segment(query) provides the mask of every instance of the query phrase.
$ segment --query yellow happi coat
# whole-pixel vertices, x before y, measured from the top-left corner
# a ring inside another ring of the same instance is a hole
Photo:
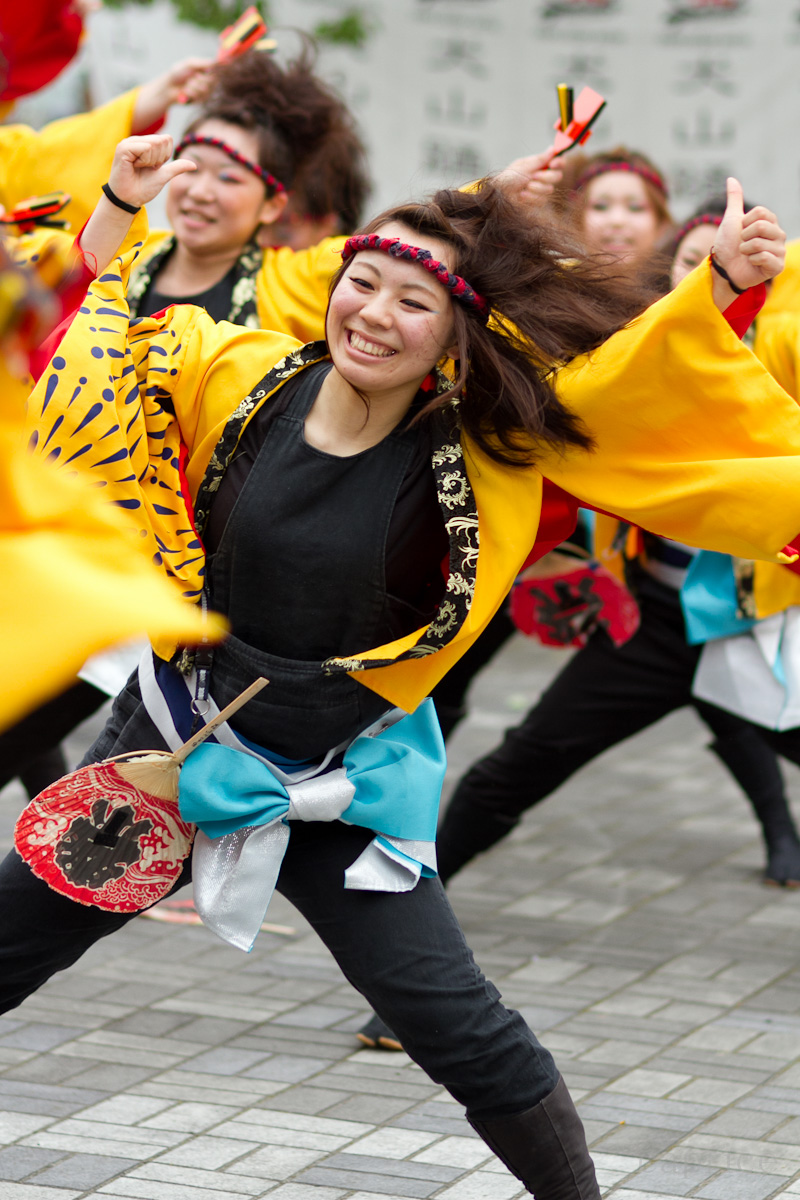
[[[472,491],[476,516],[447,522],[452,557],[461,539],[461,559],[472,575],[451,572],[447,594],[432,625],[382,648],[355,647],[339,664],[392,703],[412,711],[479,635],[501,603],[535,541],[539,525],[544,475],[581,501],[668,537],[743,557],[785,561],[783,549],[800,531],[800,410],[736,336],[714,304],[708,263],[594,353],[578,358],[559,372],[557,385],[564,402],[581,417],[594,440],[594,449],[538,450],[536,468],[510,468],[490,460],[465,436],[450,450],[452,495]],[[212,491],[250,415],[313,357],[287,335],[213,323],[202,310],[178,305],[159,318],[139,318],[129,327],[124,293],[130,258],[118,260],[92,288],[85,312],[78,316],[30,400],[30,423],[39,435],[39,452],[58,447],[62,461],[90,456],[108,497],[126,506],[153,556],[196,598],[203,584],[204,553],[190,526],[186,501]],[[469,595],[463,618],[448,628],[447,613],[465,588]],[[423,646],[435,626],[443,630],[440,647]],[[169,658],[175,644],[161,638],[156,652]],[[185,456],[185,486],[178,470]],[[370,661],[390,664],[368,669]]]
[[[69,221],[73,233],[78,233],[96,205],[102,185],[107,179],[117,143],[131,134],[131,126],[138,89],[134,89],[89,112],[51,122],[38,131],[25,125],[12,123],[0,125],[0,202],[8,211],[28,197],[59,190],[69,193],[73,199],[61,215]]]
[[[4,647],[0,663],[0,730],[5,728],[72,681],[87,656],[148,629],[152,636],[200,639],[204,628],[197,610],[181,599],[178,589],[141,556],[123,513],[102,500],[94,481],[75,471],[58,471],[54,465],[26,453],[22,434],[23,411],[7,401],[9,393],[7,370],[0,357],[0,553],[3,565],[3,585],[0,591],[0,630]],[[216,638],[217,623],[209,630]]]
[[[342,263],[341,254],[346,237],[331,237],[305,250],[295,251],[287,247],[269,247],[257,252],[252,272],[240,280],[234,292],[233,301],[238,308],[251,297],[256,301],[256,319],[246,322],[236,318],[235,323],[289,334],[302,343],[322,339],[325,334],[325,318],[331,279]],[[129,295],[141,295],[149,275],[148,265],[173,236],[168,230],[153,230],[148,233],[129,283]]]
[[[800,240],[795,240],[788,243],[786,249],[786,262],[783,270],[770,284],[766,301],[759,317],[759,323],[763,326],[775,316],[785,313],[800,314]]]

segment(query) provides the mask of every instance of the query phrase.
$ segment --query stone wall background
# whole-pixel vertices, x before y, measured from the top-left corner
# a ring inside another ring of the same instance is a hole
[[[364,48],[326,47],[321,54],[321,71],[340,88],[356,113],[369,145],[375,186],[374,209],[446,183],[460,183],[546,145],[556,113],[555,84],[560,81],[595,87],[610,101],[589,146],[593,150],[623,143],[648,152],[669,176],[675,216],[682,217],[734,172],[742,179],[747,197],[775,208],[792,237],[800,235],[800,0],[359,0],[373,32]],[[177,22],[165,2],[152,7],[102,11],[92,17],[82,58],[59,83],[19,107],[17,119],[40,121],[107,99],[189,53],[214,53],[215,36]],[[341,0],[271,0],[272,24],[285,54],[297,43],[285,26],[308,28],[341,12]],[[171,118],[170,130],[178,133],[187,118],[183,111]]]

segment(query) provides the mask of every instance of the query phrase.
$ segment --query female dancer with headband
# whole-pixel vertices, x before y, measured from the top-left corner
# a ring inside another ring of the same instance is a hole
[[[581,237],[588,250],[604,256],[609,265],[624,264],[641,271],[672,224],[666,182],[661,172],[646,155],[620,147],[568,164],[564,186],[568,193],[566,215]]]
[[[129,227],[130,213],[189,163],[166,161],[167,146],[152,138],[121,144],[107,190],[82,239],[103,272],[60,344],[29,404],[42,453],[68,455],[100,438],[105,452],[92,470],[139,524],[141,536],[185,587],[228,615],[233,635],[213,654],[207,703],[220,706],[261,673],[271,684],[237,715],[220,742],[190,757],[181,775],[181,811],[201,824],[193,866],[198,903],[225,857],[224,912],[205,904],[206,920],[240,946],[255,936],[264,910],[238,893],[233,844],[259,847],[281,890],[312,923],[350,980],[394,1028],[411,1056],[465,1106],[471,1124],[538,1200],[597,1200],[599,1193],[579,1118],[549,1054],[479,972],[435,876],[431,843],[444,765],[435,717],[423,698],[488,622],[535,540],[542,552],[564,539],[580,499],[710,547],[777,558],[799,525],[800,415],[734,336],[721,312],[736,299],[726,280],[749,287],[774,271],[782,247],[745,228],[735,187],[713,272],[708,266],[629,326],[640,304],[630,289],[609,283],[488,181],[471,194],[450,191],[385,212],[346,245],[327,315],[327,342],[302,347],[285,335],[214,324],[200,309],[182,306],[130,323],[123,289],[130,256],[105,269]],[[10,1008],[129,917],[79,905],[53,892],[13,852],[0,869],[0,1011]],[[209,666],[177,658],[174,646],[159,644],[123,693],[89,758],[175,743],[205,695]],[[257,808],[278,787],[289,827]],[[275,864],[270,836],[281,829],[285,854]],[[658,415],[658,438],[640,414]]]
[[[350,114],[343,102],[314,74],[308,54],[284,68],[267,52],[251,51],[216,69],[214,88],[201,113],[181,138],[177,151],[196,165],[194,173],[175,177],[167,192],[167,213],[173,230],[151,232],[127,289],[132,312],[145,316],[175,302],[198,304],[217,320],[287,332],[304,341],[322,336],[329,283],[344,241],[329,238],[298,253],[272,245],[269,230],[283,216],[293,190],[304,187],[304,172],[312,167],[323,174],[332,159],[348,186],[339,185],[356,224],[368,191],[364,152]],[[300,194],[296,199],[302,209],[310,204]]]

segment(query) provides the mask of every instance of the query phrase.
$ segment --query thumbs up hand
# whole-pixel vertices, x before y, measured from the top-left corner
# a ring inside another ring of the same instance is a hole
[[[713,257],[740,290],[773,279],[784,268],[786,236],[773,213],[760,205],[744,213],[741,183],[730,177],[727,181],[727,207],[712,250]]]

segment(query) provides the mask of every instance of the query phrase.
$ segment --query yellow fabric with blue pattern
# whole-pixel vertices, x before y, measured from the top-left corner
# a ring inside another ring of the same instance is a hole
[[[80,473],[71,479],[50,464],[24,453],[22,409],[9,400],[12,382],[0,358],[0,555],[3,565],[3,586],[0,590],[0,630],[4,646],[0,662],[0,729],[8,727],[37,705],[70,684],[86,657],[116,642],[140,635],[145,630],[152,636],[198,640],[205,631],[198,610],[186,604],[175,589],[135,551],[124,518],[102,502]],[[207,629],[213,641],[222,629],[216,620]]]
[[[738,339],[714,305],[707,263],[630,326],[559,372],[558,386],[565,403],[580,415],[594,439],[595,449],[540,450],[537,468],[516,469],[496,464],[464,438],[465,461],[478,508],[480,545],[476,589],[467,619],[450,643],[437,653],[358,673],[359,681],[410,712],[477,637],[501,603],[537,536],[543,474],[583,501],[664,536],[743,557],[786,561],[780,551],[800,531],[800,411]],[[188,448],[187,477],[191,498],[195,495],[228,418],[268,370],[298,347],[297,341],[279,333],[217,325],[201,310],[179,305],[161,317],[136,320],[129,330],[124,285],[131,257],[115,264],[98,282],[33,395],[30,410],[40,455],[58,452],[61,464],[82,460],[112,503],[124,506],[137,522],[141,541],[190,596],[202,586],[204,561],[189,523],[176,468],[181,438]],[[393,658],[417,640],[418,633],[383,647],[352,653],[363,660]],[[160,640],[156,650],[167,658],[174,647]],[[288,378],[295,370],[290,356],[280,371]]]
[[[763,310],[756,321],[754,352],[773,377],[795,401],[800,401],[800,241],[790,245],[792,265],[789,269],[787,282],[778,298],[781,302],[794,303],[795,311],[784,312]],[[754,571],[753,594],[757,617],[766,617],[782,611],[791,606],[800,604],[800,577],[797,573],[762,562],[756,562]],[[784,272],[776,280],[773,288],[779,284],[788,273]],[[796,291],[789,290],[796,285]]]

